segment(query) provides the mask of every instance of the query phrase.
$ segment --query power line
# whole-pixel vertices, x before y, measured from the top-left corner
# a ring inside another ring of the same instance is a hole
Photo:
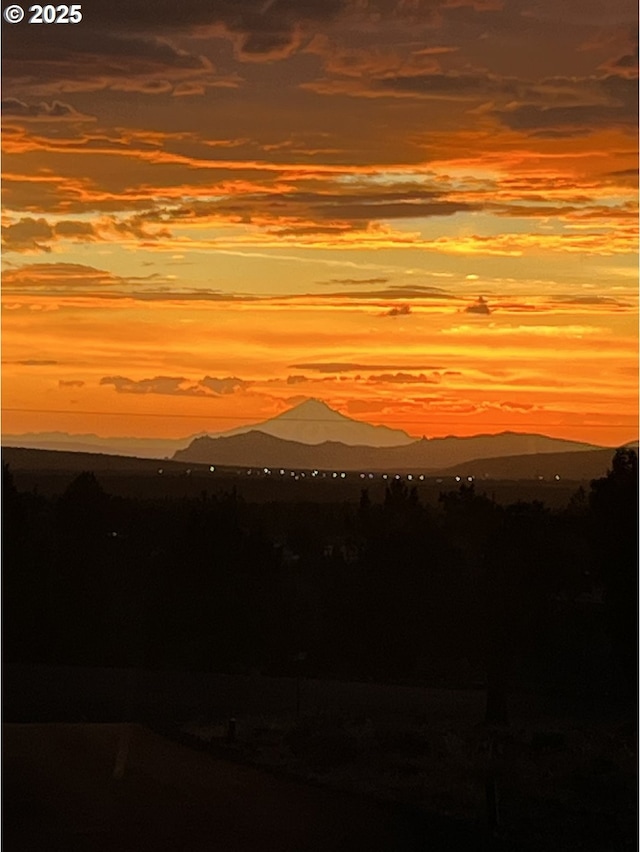
[[[70,415],[127,417],[195,419],[237,421],[237,416],[210,414],[156,413],[72,410],[46,409],[33,409],[13,407],[3,407],[1,411],[15,413]],[[615,428],[630,430],[636,428],[638,424],[611,423],[603,424],[571,424],[563,423],[549,424],[520,421],[513,426],[532,428],[606,429]],[[462,415],[459,419],[443,420],[409,420],[405,419],[391,422],[394,426],[407,425],[429,426],[452,425],[460,425],[463,420]],[[287,422],[312,423],[336,423],[330,418],[292,418],[287,418]],[[505,422],[493,422],[484,421],[476,424],[478,428],[487,426],[505,428]],[[261,425],[257,423],[248,425]]]

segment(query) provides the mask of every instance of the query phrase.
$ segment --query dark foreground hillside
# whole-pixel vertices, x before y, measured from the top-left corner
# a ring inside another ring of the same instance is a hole
[[[233,679],[136,672],[133,679],[138,691],[154,682],[157,705],[151,727],[127,723],[5,724],[3,728],[4,840],[8,849],[112,849],[263,850],[368,849],[392,852],[459,849],[504,852],[632,850],[635,843],[637,789],[634,727],[621,708],[608,708],[601,702],[542,700],[533,696],[514,696],[512,724],[504,730],[478,723],[483,695],[451,690],[428,690],[304,681],[300,716],[293,709],[294,684],[259,678]],[[108,681],[132,684],[125,672],[52,671],[54,702],[44,693],[39,713],[70,714],[69,699],[83,682],[88,694],[74,704],[100,719],[99,695]],[[46,681],[45,672],[22,672],[22,684]],[[179,706],[188,722],[170,722]],[[129,703],[128,712],[138,719],[142,707]],[[234,702],[234,718],[229,717],[229,699]],[[10,678],[11,689],[18,682],[15,671]]]
[[[143,852],[159,850],[246,852],[349,852],[359,850],[413,852],[427,847],[441,851],[461,841],[467,849],[479,848],[475,831],[453,824],[445,830],[439,823],[431,828],[425,819],[368,801],[276,778],[259,770],[218,759],[171,742],[137,725],[5,725],[3,729],[4,809],[3,847],[10,852],[33,850],[92,852]]]
[[[17,473],[4,469],[3,506],[5,721],[140,722],[191,742],[214,758],[246,762],[349,793],[365,793],[417,809],[423,815],[478,823],[506,848],[601,851],[633,849],[636,804],[634,784],[637,755],[637,580],[638,466],[635,452],[621,449],[612,457],[608,474],[574,489],[561,504],[547,504],[545,488],[501,500],[481,482],[435,482],[428,501],[425,483],[398,477],[377,482],[312,483],[303,501],[292,483],[252,478],[250,489],[237,477],[211,477],[209,487],[135,497],[112,488],[119,479],[88,471],[70,476],[61,491],[26,490]],[[64,761],[56,744],[47,770],[33,769],[48,791]],[[71,740],[64,746],[75,761],[94,748]],[[48,751],[26,736],[22,761]],[[67,783],[69,802],[84,785],[82,772]],[[219,678],[210,688],[192,685],[205,676]],[[314,486],[325,488],[325,501],[313,500]],[[174,481],[193,484],[193,473]]]
[[[270,470],[266,474],[263,468],[244,468],[95,454],[3,447],[2,459],[11,469],[13,480],[20,491],[37,493],[47,497],[59,497],[80,473],[92,470],[109,494],[118,497],[138,499],[196,499],[205,491],[212,494],[235,490],[247,503],[316,504],[358,502],[363,487],[367,488],[373,501],[379,503],[395,474],[344,472],[344,476],[333,476],[334,471],[318,471],[315,477],[312,470]],[[494,471],[492,458],[485,465],[481,462],[473,462],[463,468],[430,475],[401,474],[402,479],[416,488],[422,502],[436,505],[441,492],[459,487],[461,481],[472,475],[482,491],[492,496],[498,503],[507,504],[520,500],[539,500],[551,507],[565,507],[580,485],[588,489],[591,477],[605,475],[611,455],[608,451],[563,454],[561,461],[551,454],[552,463],[545,457],[523,457],[521,469],[517,459],[510,459],[510,466],[500,462]],[[576,465],[575,456],[579,456],[588,463]]]

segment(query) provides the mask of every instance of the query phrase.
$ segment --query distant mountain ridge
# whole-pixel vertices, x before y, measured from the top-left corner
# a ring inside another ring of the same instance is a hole
[[[577,453],[602,449],[592,445],[538,435],[505,432],[497,435],[480,435],[462,438],[452,437],[417,440],[403,446],[387,447],[348,446],[335,441],[314,445],[280,439],[260,431],[251,431],[243,434],[214,438],[205,436],[197,438],[185,449],[177,451],[172,458],[176,461],[250,467],[357,470],[364,471],[412,471],[433,472],[477,459],[484,459],[552,453]]]
[[[122,437],[106,438],[91,434],[75,435],[59,432],[2,436],[2,446],[73,452],[83,452],[143,458],[172,458],[180,461],[248,467],[266,467],[386,471],[437,471],[476,459],[484,460],[504,457],[556,453],[570,453],[601,449],[594,445],[537,435],[508,432],[460,438],[453,436],[417,440],[401,430],[369,424],[347,417],[317,399],[309,399],[269,420],[216,434],[202,433],[179,439]]]
[[[588,450],[581,452],[540,453],[533,455],[507,456],[496,458],[474,459],[456,466],[438,471],[438,476],[445,477],[459,475],[491,480],[519,480],[536,479],[551,480],[556,477],[572,480],[589,480],[604,476],[611,465],[615,450],[614,448]]]
[[[225,438],[253,432],[260,432],[281,439],[309,445],[318,445],[328,442],[336,442],[349,446],[389,447],[407,445],[413,443],[415,439],[402,430],[367,423],[352,419],[336,411],[322,401],[311,398],[270,419],[256,424],[235,428],[210,437]]]
[[[177,450],[187,447],[196,436],[190,436],[180,439],[162,439],[127,437],[116,437],[106,438],[93,434],[72,434],[61,432],[44,432],[2,436],[2,446],[8,447],[82,453],[101,454],[142,458],[170,458]]]
[[[376,426],[352,419],[333,410],[325,403],[315,399],[310,399],[268,420],[218,433],[208,431],[178,439],[123,437],[106,438],[93,434],[71,434],[63,432],[50,432],[2,435],[2,446],[61,451],[96,453],[146,458],[169,458],[178,450],[186,448],[195,438],[205,434],[215,437],[225,437],[257,430],[287,440],[293,440],[312,445],[330,441],[338,441],[347,445],[382,446],[396,446],[411,443],[415,440],[404,431],[383,426]]]

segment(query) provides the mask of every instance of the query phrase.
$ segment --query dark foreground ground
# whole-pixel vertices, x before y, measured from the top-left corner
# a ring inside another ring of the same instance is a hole
[[[523,694],[510,697],[511,725],[499,731],[483,724],[484,691],[423,688],[303,679],[297,691],[295,679],[193,673],[5,666],[3,684],[3,841],[8,852],[186,850],[304,852],[308,850],[394,852],[473,850],[500,852],[626,852],[637,849],[637,717],[630,702]],[[498,800],[498,826],[491,832],[487,780],[494,778]],[[124,757],[127,732],[132,732],[122,779],[113,778],[119,754]],[[234,718],[235,737],[229,742],[230,718]]]
[[[137,725],[113,724],[8,724],[3,726],[3,847],[6,852],[165,852],[259,852],[311,852],[436,850],[479,849],[484,846],[481,827],[456,823],[431,822],[412,813],[361,798],[297,783],[186,748]],[[124,770],[121,778],[113,777],[116,766]]]

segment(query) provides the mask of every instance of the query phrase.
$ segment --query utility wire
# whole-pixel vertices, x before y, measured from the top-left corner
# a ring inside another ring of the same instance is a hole
[[[2,412],[37,414],[75,415],[96,416],[137,417],[169,419],[167,418],[220,420],[227,421],[237,421],[237,416],[210,414],[156,413],[73,410],[45,409],[33,409],[13,407],[3,407]],[[614,428],[630,430],[637,428],[637,424],[614,423],[598,424],[578,424],[564,423],[548,424],[520,421],[512,426],[533,428],[605,429]],[[410,420],[406,419],[389,422],[397,427],[403,425],[436,426],[447,424],[460,425],[464,420],[465,415],[461,415],[458,419],[418,420]],[[301,418],[289,417],[285,422],[314,423],[336,423],[332,418]],[[506,428],[506,424],[502,422],[493,422],[483,421],[475,425],[479,427],[489,426]],[[376,425],[365,423],[361,425]],[[259,425],[259,423],[245,425]]]

